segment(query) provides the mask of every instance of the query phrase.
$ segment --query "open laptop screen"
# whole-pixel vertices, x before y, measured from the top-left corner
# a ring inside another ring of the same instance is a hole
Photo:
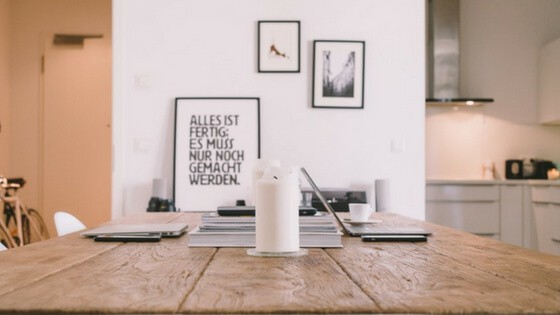
[[[333,209],[324,197],[318,187],[314,182],[304,167],[301,167],[301,171],[304,176],[323,205],[335,218],[346,234],[351,235],[350,231],[348,231],[347,227],[346,227]]]

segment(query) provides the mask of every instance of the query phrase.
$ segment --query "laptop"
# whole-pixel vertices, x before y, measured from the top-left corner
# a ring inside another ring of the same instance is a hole
[[[95,237],[101,235],[160,235],[163,237],[176,237],[181,235],[187,230],[188,226],[186,223],[155,223],[153,224],[119,224],[102,226],[82,232],[80,235],[88,237]]]
[[[304,176],[323,205],[335,218],[346,234],[350,236],[375,235],[422,235],[427,236],[433,233],[420,227],[400,227],[383,225],[382,223],[374,225],[362,225],[356,226],[343,222],[328,202],[305,168],[301,167],[301,171]]]

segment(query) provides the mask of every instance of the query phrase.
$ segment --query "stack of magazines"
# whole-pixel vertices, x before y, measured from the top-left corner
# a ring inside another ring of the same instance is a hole
[[[202,223],[189,233],[189,247],[255,247],[255,216],[220,216],[215,212],[202,214]],[[300,216],[300,246],[307,248],[333,248],[342,247],[341,233],[338,228],[332,215],[324,212],[318,212],[314,215]]]

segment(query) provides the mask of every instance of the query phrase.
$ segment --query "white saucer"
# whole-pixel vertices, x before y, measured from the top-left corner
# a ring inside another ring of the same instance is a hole
[[[370,224],[381,223],[382,221],[380,220],[372,219],[365,221],[353,221],[349,218],[345,218],[342,220],[346,223],[348,223],[354,225],[365,225]]]
[[[252,249],[247,249],[247,254],[251,256],[260,257],[296,257],[303,256],[308,254],[308,250],[306,249],[300,249],[299,251],[291,252],[265,252],[257,251],[256,248],[250,248]]]

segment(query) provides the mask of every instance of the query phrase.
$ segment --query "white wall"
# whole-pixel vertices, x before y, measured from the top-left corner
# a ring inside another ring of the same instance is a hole
[[[0,129],[0,175],[10,176],[10,160],[8,151],[10,146],[9,135],[10,129],[10,51],[9,47],[10,37],[10,13],[11,5],[9,0],[0,0]]]
[[[504,177],[506,159],[528,156],[550,159],[560,165],[560,126],[542,126],[537,123],[537,109],[538,51],[540,46],[560,36],[560,1],[554,0],[470,0],[461,2],[461,93],[468,96],[493,97],[495,102],[480,108],[454,110],[450,108],[428,108],[426,120],[426,177],[433,179],[482,179],[482,163],[488,159],[493,160],[500,175]]]
[[[424,218],[424,1],[351,0],[222,0],[196,1],[114,0],[114,149],[113,216],[144,212],[151,193],[151,180],[156,177],[167,177],[171,188],[173,157],[173,106],[175,96],[242,96],[261,97],[261,152],[263,158],[277,158],[288,164],[306,166],[319,185],[325,187],[346,187],[372,184],[376,178],[389,178],[392,182],[392,203],[395,211],[417,218]],[[311,109],[312,41],[316,39],[366,40],[365,110]],[[302,51],[301,74],[258,74],[256,67],[256,49],[257,20],[301,20]],[[405,144],[406,152],[392,152],[392,142]]]

